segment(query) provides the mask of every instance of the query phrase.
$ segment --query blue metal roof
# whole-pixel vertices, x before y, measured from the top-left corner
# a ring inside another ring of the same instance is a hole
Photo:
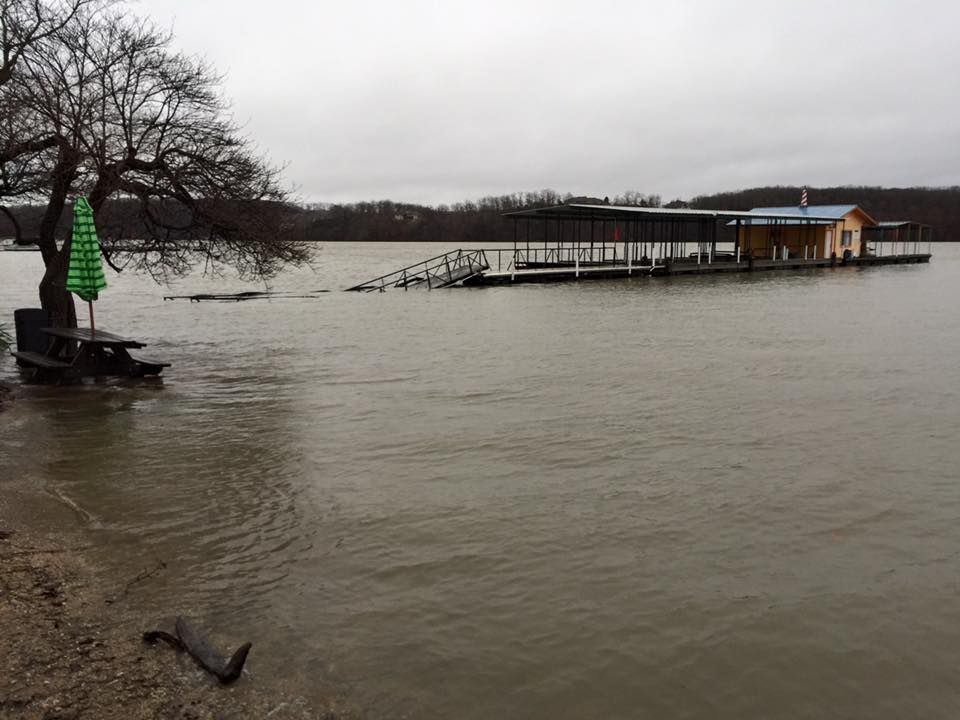
[[[678,208],[654,208],[646,207],[582,204],[572,203],[553,207],[535,208],[504,213],[504,217],[525,218],[572,219],[581,218],[586,219],[591,217],[621,219],[640,217],[658,218],[678,221],[693,218],[711,218],[715,219],[736,218],[752,222],[763,222],[773,220],[790,221],[796,214],[767,213],[755,211],[739,211]],[[816,222],[833,223],[833,216],[819,216],[814,212],[810,212],[807,217]],[[806,209],[812,211],[816,209],[812,207]],[[795,211],[797,208],[787,208]]]
[[[798,218],[814,217],[818,219],[825,218],[839,220],[859,207],[856,205],[812,205],[803,207],[768,207],[752,208],[751,213],[761,213],[781,216],[800,217]]]

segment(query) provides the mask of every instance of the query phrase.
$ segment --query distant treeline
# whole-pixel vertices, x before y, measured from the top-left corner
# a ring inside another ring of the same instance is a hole
[[[450,242],[463,246],[478,247],[497,242],[511,242],[514,238],[513,224],[501,216],[508,212],[573,202],[624,204],[657,207],[661,204],[660,196],[629,192],[614,198],[601,198],[558,193],[548,189],[543,191],[485,197],[478,200],[434,207],[383,201],[336,205],[320,205],[309,208],[310,219],[306,227],[308,240],[324,242],[341,241],[383,241]]]
[[[443,242],[472,247],[513,240],[513,224],[501,218],[503,213],[570,202],[661,207],[661,197],[631,191],[612,197],[586,197],[543,190],[538,192],[518,193],[447,205],[429,206],[383,201],[303,206],[289,205],[281,209],[286,216],[285,226],[292,237],[316,242],[372,241]],[[878,220],[913,220],[934,226],[937,240],[960,240],[960,187],[888,189],[873,187],[808,188],[810,204],[858,204]],[[801,187],[776,186],[699,196],[689,201],[674,200],[664,206],[740,210],[761,206],[795,206],[799,204]],[[105,243],[138,237],[141,216],[135,202],[117,200],[107,203],[97,221]],[[10,208],[20,224],[22,237],[28,240],[36,235],[43,209],[35,205]],[[15,231],[11,221],[0,212],[0,237],[14,237]],[[61,220],[61,234],[67,232],[71,216],[66,211]],[[279,212],[274,205],[270,212]]]

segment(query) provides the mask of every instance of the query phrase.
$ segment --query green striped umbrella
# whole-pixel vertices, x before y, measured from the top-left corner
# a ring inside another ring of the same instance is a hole
[[[66,288],[88,302],[90,318],[91,330],[95,329],[92,302],[98,299],[98,295],[107,285],[101,260],[100,248],[93,217],[93,211],[86,198],[80,196],[75,203],[70,257]]]

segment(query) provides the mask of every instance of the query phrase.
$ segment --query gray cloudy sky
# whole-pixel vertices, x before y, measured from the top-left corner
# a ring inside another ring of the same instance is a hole
[[[657,0],[449,1],[325,0],[142,0],[134,7],[174,30],[179,49],[204,55],[227,75],[226,92],[253,139],[275,162],[287,165],[286,177],[303,200],[332,202],[383,198],[432,204],[547,187],[577,194],[614,195],[628,188],[671,198],[766,184],[960,185],[960,3],[955,0],[791,0]]]

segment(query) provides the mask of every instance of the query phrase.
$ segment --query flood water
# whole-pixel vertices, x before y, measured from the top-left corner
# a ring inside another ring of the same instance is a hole
[[[960,705],[960,247],[935,246],[932,264],[714,278],[645,279],[537,286],[359,294],[331,292],[316,299],[213,303],[163,302],[170,290],[143,278],[115,274],[97,307],[99,327],[150,342],[147,355],[172,362],[161,383],[89,385],[65,389],[31,388],[0,417],[0,466],[51,498],[51,516],[77,526],[97,559],[126,578],[162,559],[169,564],[135,599],[156,614],[184,612],[255,645],[248,664],[256,683],[282,677],[308,701],[333,687],[370,718],[957,718]],[[323,246],[313,269],[276,278],[276,289],[339,289],[449,248],[392,244]],[[41,258],[35,253],[0,253],[0,314],[34,304]],[[250,289],[235,280],[179,281],[177,292]],[[17,379],[12,363],[2,362],[0,379]]]

